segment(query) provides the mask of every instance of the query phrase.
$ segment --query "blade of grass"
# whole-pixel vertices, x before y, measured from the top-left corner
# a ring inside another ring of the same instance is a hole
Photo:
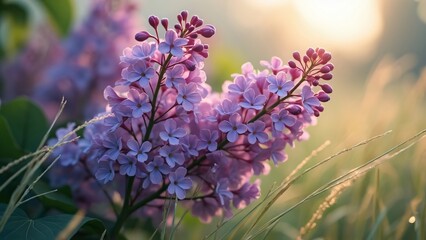
[[[386,209],[383,209],[380,213],[376,220],[375,221],[373,227],[366,240],[381,239],[379,238],[375,238],[376,233],[379,229],[379,227],[382,222],[385,218],[387,212]]]
[[[272,224],[280,219],[285,215],[308,200],[317,196],[331,188],[343,182],[351,179],[356,178],[372,169],[385,161],[390,159],[398,155],[411,147],[425,136],[426,128],[408,139],[397,145],[389,149],[383,153],[358,167],[355,168],[335,179],[322,186],[312,193],[285,211],[279,214],[275,217],[270,220],[260,227],[258,231],[250,235],[247,239],[252,239],[269,228]],[[405,145],[409,143],[409,145],[394,153],[393,152]]]

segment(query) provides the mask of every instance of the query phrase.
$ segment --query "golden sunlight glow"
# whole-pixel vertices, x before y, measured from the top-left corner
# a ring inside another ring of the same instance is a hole
[[[377,39],[382,30],[382,19],[378,1],[368,0],[298,0],[293,2],[297,10],[303,17],[312,31],[316,32],[316,36],[322,39],[333,43],[340,47],[350,48],[355,45],[358,47],[363,45],[367,45]]]
[[[250,19],[263,20],[261,24],[273,26],[274,31],[278,30],[283,34],[283,38],[294,47],[304,48],[307,46],[321,46],[333,51],[340,51],[354,58],[367,56],[371,55],[371,50],[377,45],[377,40],[383,32],[382,5],[381,0],[247,0],[247,6],[234,6],[241,8],[238,16],[242,25]]]
[[[416,220],[415,216],[411,216],[408,221],[410,222],[408,223],[414,224]]]

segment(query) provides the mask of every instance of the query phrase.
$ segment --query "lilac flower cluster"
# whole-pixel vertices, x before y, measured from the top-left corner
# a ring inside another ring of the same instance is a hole
[[[110,184],[119,182],[122,190],[124,184],[123,178],[127,179],[127,192],[131,196],[124,196],[124,204],[131,204],[123,209],[151,216],[161,216],[158,211],[163,211],[164,201],[176,198],[184,202],[187,207],[204,222],[209,222],[213,216],[224,214],[229,217],[232,213],[232,208],[243,208],[260,196],[259,180],[251,183],[252,175],[268,174],[269,168],[268,159],[277,164],[286,160],[285,147],[308,137],[304,129],[314,122],[323,110],[322,102],[328,101],[332,88],[325,82],[332,78],[333,65],[329,62],[332,56],[323,49],[309,49],[303,57],[298,53],[293,54],[294,59],[286,65],[277,57],[261,62],[265,69],[257,72],[249,62],[242,66],[242,73],[233,75],[233,81],[225,82],[223,94],[212,93],[203,70],[204,60],[208,55],[208,45],[202,43],[200,37],[208,38],[214,35],[216,29],[196,16],[190,17],[184,10],[177,18],[178,22],[170,28],[168,20],[150,16],[149,23],[154,30],[154,34],[144,31],[137,33],[135,37],[140,43],[124,50],[121,60],[124,65],[120,79],[114,87],[107,86],[103,94],[108,102],[108,116],[102,121],[90,126],[85,130],[97,134],[88,134],[77,143],[83,159],[89,159],[95,167],[90,170],[98,182]],[[74,156],[65,149],[61,149],[63,155]],[[164,38],[160,38],[161,27],[165,30]],[[61,159],[61,163],[80,162]]]
[[[128,16],[134,12],[134,6],[130,4],[120,4],[118,8],[113,10],[108,8],[108,1],[102,0],[97,0],[92,7],[87,18],[63,41],[59,49],[51,54],[55,55],[55,61],[46,63],[43,69],[43,73],[35,80],[39,83],[34,86],[33,97],[43,108],[51,120],[58,110],[58,103],[63,96],[68,102],[62,117],[66,119],[83,120],[91,118],[97,113],[104,111],[105,101],[102,95],[102,90],[120,77],[121,68],[118,64],[118,55],[123,47],[129,44],[133,27],[132,18]]]

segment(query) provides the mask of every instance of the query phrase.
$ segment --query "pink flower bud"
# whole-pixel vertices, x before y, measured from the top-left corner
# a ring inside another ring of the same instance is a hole
[[[319,57],[322,58],[322,57],[325,52],[325,50],[321,48],[317,48],[317,50],[316,51]]]
[[[189,36],[189,37],[194,39],[198,38],[198,34],[196,33],[191,33]]]
[[[215,28],[211,25],[206,25],[206,26],[196,32],[198,33],[204,37],[208,38],[212,37],[215,33]]]
[[[194,15],[191,19],[190,23],[192,24],[190,25],[196,25],[199,19],[197,15]]]
[[[150,37],[152,36],[146,31],[142,31],[135,34],[135,39],[138,41],[142,42],[146,40]]]
[[[293,61],[289,61],[288,64],[290,68],[296,68],[297,66],[295,62]]]
[[[202,19],[199,19],[197,23],[196,22],[195,27],[199,27],[203,25],[203,23],[204,23]]]
[[[314,53],[315,52],[314,49],[310,48],[306,51],[306,55],[310,58],[312,58],[312,56]]]
[[[318,56],[318,54],[314,52],[311,57],[312,60],[315,60]]]
[[[181,15],[177,15],[177,19],[180,24],[182,21],[183,20]]]
[[[322,102],[326,102],[330,100],[330,97],[324,92],[319,92],[317,96],[318,100]]]
[[[177,24],[175,24],[174,27],[178,32],[181,31],[182,31],[182,29],[181,25]]]
[[[303,56],[303,60],[305,64],[306,63],[310,61],[309,57],[307,56]]]
[[[189,71],[194,71],[196,68],[196,64],[190,60],[186,60],[184,63],[186,67]]]
[[[189,26],[187,29],[188,32],[190,33],[194,31],[195,29],[195,27],[193,26]]]
[[[334,70],[334,65],[332,63],[328,63],[324,66],[327,66],[330,70],[330,71]]]
[[[327,74],[323,74],[321,77],[322,79],[327,80],[331,80],[333,76],[331,73],[325,73]]]
[[[329,61],[332,59],[330,58],[332,58],[330,53],[324,53],[324,56],[323,54],[321,64],[325,64]]]
[[[204,46],[202,44],[198,44],[196,45],[191,49],[196,52],[200,52],[204,50]]]
[[[333,92],[333,90],[331,86],[327,84],[322,84],[321,87],[324,92],[329,94]]]
[[[295,60],[300,61],[301,60],[299,52],[293,52],[293,57]]]
[[[169,29],[168,28],[168,19],[167,18],[163,18],[162,20],[161,18],[161,23],[165,30]]]
[[[182,11],[180,15],[182,16],[184,22],[185,21],[186,21],[188,16],[188,12],[185,10],[183,11]]]
[[[148,20],[150,25],[155,29],[158,27],[160,21],[158,17],[156,16],[150,16]]]
[[[297,115],[301,113],[302,111],[301,107],[300,107],[297,105],[293,105],[285,109],[288,111],[288,112],[294,115]]]
[[[329,67],[325,65],[326,66],[323,66],[320,70],[321,73],[329,73],[331,71]]]

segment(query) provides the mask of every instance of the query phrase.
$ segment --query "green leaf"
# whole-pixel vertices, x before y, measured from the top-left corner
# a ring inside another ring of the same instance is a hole
[[[11,56],[15,54],[18,50],[24,46],[27,40],[29,32],[29,17],[27,9],[19,3],[10,2],[8,3],[0,3],[0,22],[4,22],[5,29],[2,29],[8,34],[1,39],[1,46],[3,55]]]
[[[11,132],[18,146],[22,149],[28,152],[32,152],[36,150],[40,143],[44,135],[48,129],[47,121],[41,109],[28,99],[23,97],[22,98],[18,98],[1,106],[0,111],[0,116],[4,117],[10,127]]]
[[[43,6],[47,13],[51,22],[62,36],[66,35],[70,29],[72,24],[73,16],[74,9],[71,0],[39,0],[38,2]]]
[[[27,239],[36,240],[55,239],[60,232],[66,227],[73,217],[73,215],[65,214],[61,214],[43,217],[42,218],[34,219],[29,218],[25,212],[21,209],[17,208],[9,219],[0,235],[0,239],[16,239],[25,240]],[[88,217],[84,217],[82,221],[78,225],[72,232],[70,236],[71,237],[77,233],[77,231],[85,225],[88,225],[92,228],[96,228],[98,232],[104,227],[101,221],[97,219]],[[0,215],[3,215],[7,205],[3,204],[0,204]]]
[[[23,154],[22,150],[20,149],[15,140],[12,134],[12,132],[9,125],[4,117],[0,115],[0,159],[7,159],[5,158],[12,159],[17,158]]]
[[[59,188],[57,192],[54,192],[41,196],[38,198],[45,206],[54,208],[59,210],[62,212],[71,214],[77,212],[77,209],[71,197],[71,193],[70,189],[67,185],[66,187]],[[42,181],[38,181],[32,190],[36,194],[40,194],[48,192],[52,189],[48,184]]]

